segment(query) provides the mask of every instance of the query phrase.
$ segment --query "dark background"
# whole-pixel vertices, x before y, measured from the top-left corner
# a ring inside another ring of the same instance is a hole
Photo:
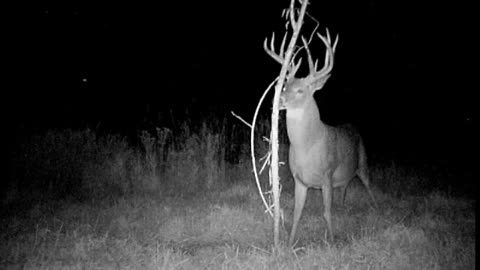
[[[283,34],[284,20],[279,16],[290,1],[165,1],[153,6],[122,4],[58,7],[37,5],[5,9],[3,39],[4,75],[2,105],[7,141],[35,130],[67,127],[72,128],[99,127],[116,132],[133,134],[147,125],[161,126],[174,115],[174,119],[211,112],[220,118],[226,117],[232,110],[250,120],[259,96],[279,72],[280,66],[262,51],[263,42],[275,30],[278,40]],[[472,73],[468,71],[473,63],[470,52],[473,23],[473,9],[461,2],[386,1],[312,1],[307,11],[320,22],[320,32],[328,27],[331,33],[340,35],[332,76],[323,90],[316,94],[323,120],[331,124],[352,122],[358,125],[371,148],[387,152],[403,152],[420,159],[446,161],[471,169],[473,153],[473,128],[477,120],[473,115],[475,86],[467,83]],[[319,44],[311,49],[315,57],[323,59],[324,48]]]

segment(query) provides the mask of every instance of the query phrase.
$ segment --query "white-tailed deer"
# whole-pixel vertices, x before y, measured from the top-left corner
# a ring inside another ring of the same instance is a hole
[[[322,40],[326,47],[325,63],[322,69],[317,72],[317,61],[313,62],[306,39],[302,39],[308,56],[309,70],[309,75],[303,78],[295,78],[295,74],[301,63],[301,58],[296,65],[292,60],[290,64],[285,86],[280,98],[280,109],[286,109],[287,132],[290,141],[289,156],[289,164],[295,183],[295,202],[292,228],[289,239],[289,245],[293,245],[296,232],[306,198],[308,188],[322,189],[324,209],[324,217],[327,223],[330,239],[333,240],[333,234],[331,216],[331,211],[333,188],[341,186],[341,201],[343,205],[347,185],[357,175],[364,184],[375,205],[376,203],[372,192],[369,186],[368,170],[365,149],[360,136],[357,131],[350,126],[334,127],[327,125],[321,121],[319,110],[313,96],[314,92],[321,89],[328,79],[333,66],[334,54],[338,39],[337,38],[332,46],[328,28],[326,37],[317,33],[318,37]],[[283,43],[279,54],[275,53],[272,43],[269,49],[265,43],[264,48],[267,53],[278,62],[282,64],[284,60]]]

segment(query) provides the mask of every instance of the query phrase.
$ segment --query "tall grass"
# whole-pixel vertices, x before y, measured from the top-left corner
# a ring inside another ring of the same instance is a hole
[[[17,200],[35,200],[72,197],[79,199],[87,199],[91,197],[118,196],[140,193],[188,195],[203,190],[220,188],[232,182],[244,179],[250,179],[249,142],[249,129],[226,118],[220,121],[209,118],[195,124],[186,121],[170,129],[165,127],[140,131],[134,139],[115,134],[99,134],[91,129],[77,130],[50,130],[30,136],[19,145],[12,157],[11,179],[9,189],[2,195],[4,204]],[[379,158],[374,155],[369,160],[373,185],[382,191],[396,196],[420,194],[433,188],[450,191],[456,176],[449,170],[440,166],[432,166],[425,164],[411,164],[390,159]],[[293,186],[286,162],[288,157],[288,146],[285,134],[281,134],[281,160],[286,163],[281,168],[282,185],[288,193]],[[260,137],[268,134],[269,122],[261,119],[257,128],[257,158],[268,152],[268,145]]]
[[[140,192],[153,193],[163,193],[190,194],[204,189],[208,190],[220,187],[228,183],[231,178],[225,176],[228,164],[244,162],[248,152],[248,129],[225,124],[228,122],[203,121],[201,125],[191,126],[184,123],[175,130],[164,128],[157,128],[153,131],[141,131],[132,141],[119,135],[99,135],[90,129],[80,130],[51,130],[33,135],[22,142],[13,155],[13,166],[11,170],[11,185],[5,200],[10,201],[27,198],[34,199],[75,197],[79,199],[94,197],[126,195]]]

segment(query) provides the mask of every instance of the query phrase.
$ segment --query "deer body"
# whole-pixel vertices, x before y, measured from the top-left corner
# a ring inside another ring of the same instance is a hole
[[[287,85],[287,89],[281,95],[281,107],[286,110],[287,131],[290,142],[289,155],[289,166],[295,182],[295,203],[293,224],[288,244],[293,245],[298,224],[303,210],[308,188],[322,189],[324,208],[324,218],[326,219],[330,237],[333,237],[333,232],[331,218],[331,209],[333,188],[342,187],[342,203],[343,203],[347,186],[354,177],[358,176],[366,186],[369,193],[373,197],[369,187],[368,170],[365,151],[361,137],[355,129],[350,125],[335,127],[327,125],[321,121],[319,111],[311,91],[305,85]]]
[[[324,209],[324,217],[327,223],[330,239],[333,239],[333,230],[331,218],[331,207],[333,198],[333,188],[341,186],[342,202],[343,203],[347,186],[354,177],[358,176],[364,184],[375,205],[376,203],[369,185],[367,161],[364,147],[359,133],[351,126],[331,127],[321,121],[319,110],[313,96],[316,91],[322,89],[329,77],[333,66],[334,54],[338,39],[332,44],[327,30],[327,37],[317,34],[326,46],[326,53],[324,67],[317,72],[317,62],[312,60],[307,40],[302,39],[308,57],[309,69],[309,75],[304,78],[296,78],[295,74],[301,64],[301,60],[296,63],[292,62],[288,64],[289,68],[285,88],[280,97],[280,108],[286,110],[287,131],[290,142],[289,155],[289,166],[295,182],[295,201],[293,223],[289,239],[289,245],[293,244],[299,221],[303,210],[308,188],[316,188],[322,190]],[[273,59],[282,64],[285,60],[283,52],[285,37],[280,49],[280,54],[274,53],[273,38],[269,49],[265,41],[264,49]]]
[[[292,174],[298,176],[301,183],[308,187],[317,188],[321,188],[324,184],[326,173],[330,171],[332,178],[332,183],[333,187],[338,187],[347,184],[351,178],[356,175],[357,168],[361,167],[360,161],[365,159],[359,155],[365,155],[360,149],[360,137],[347,127],[336,128],[323,124],[314,129],[308,128],[303,132],[308,134],[309,130],[314,134],[319,134],[318,137],[307,139],[306,136],[297,136],[303,130],[298,127],[297,122],[293,124],[288,124],[295,121],[291,117],[287,111],[287,128],[290,140],[289,161]],[[301,122],[309,123],[310,122],[302,120]]]

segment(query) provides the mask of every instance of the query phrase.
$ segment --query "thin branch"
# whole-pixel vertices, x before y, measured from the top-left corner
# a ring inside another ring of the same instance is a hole
[[[264,92],[259,101],[256,108],[252,122],[251,129],[251,157],[254,175],[256,180],[257,188],[259,192],[263,202],[268,212],[272,217],[274,216],[263,194],[260,183],[257,169],[255,156],[254,135],[254,129],[260,108],[266,96],[270,90],[276,82],[278,78],[276,78],[267,88]]]
[[[279,106],[280,94],[285,82],[285,79],[290,66],[296,43],[302,26],[306,8],[308,4],[308,0],[303,0],[300,13],[298,19],[295,21],[295,9],[294,5],[296,0],[291,0],[290,7],[290,19],[293,32],[287,50],[284,55],[284,59],[278,80],[275,88],[275,92],[273,101],[272,116],[271,141],[272,153],[270,170],[270,174],[269,174],[271,182],[273,196],[274,212],[274,242],[276,247],[279,247],[279,225],[281,217],[280,194],[279,168],[278,147],[278,130]]]
[[[245,120],[243,118],[236,114],[232,111],[231,110],[231,114],[235,117],[237,118],[246,125],[250,128],[252,128],[252,125]]]

